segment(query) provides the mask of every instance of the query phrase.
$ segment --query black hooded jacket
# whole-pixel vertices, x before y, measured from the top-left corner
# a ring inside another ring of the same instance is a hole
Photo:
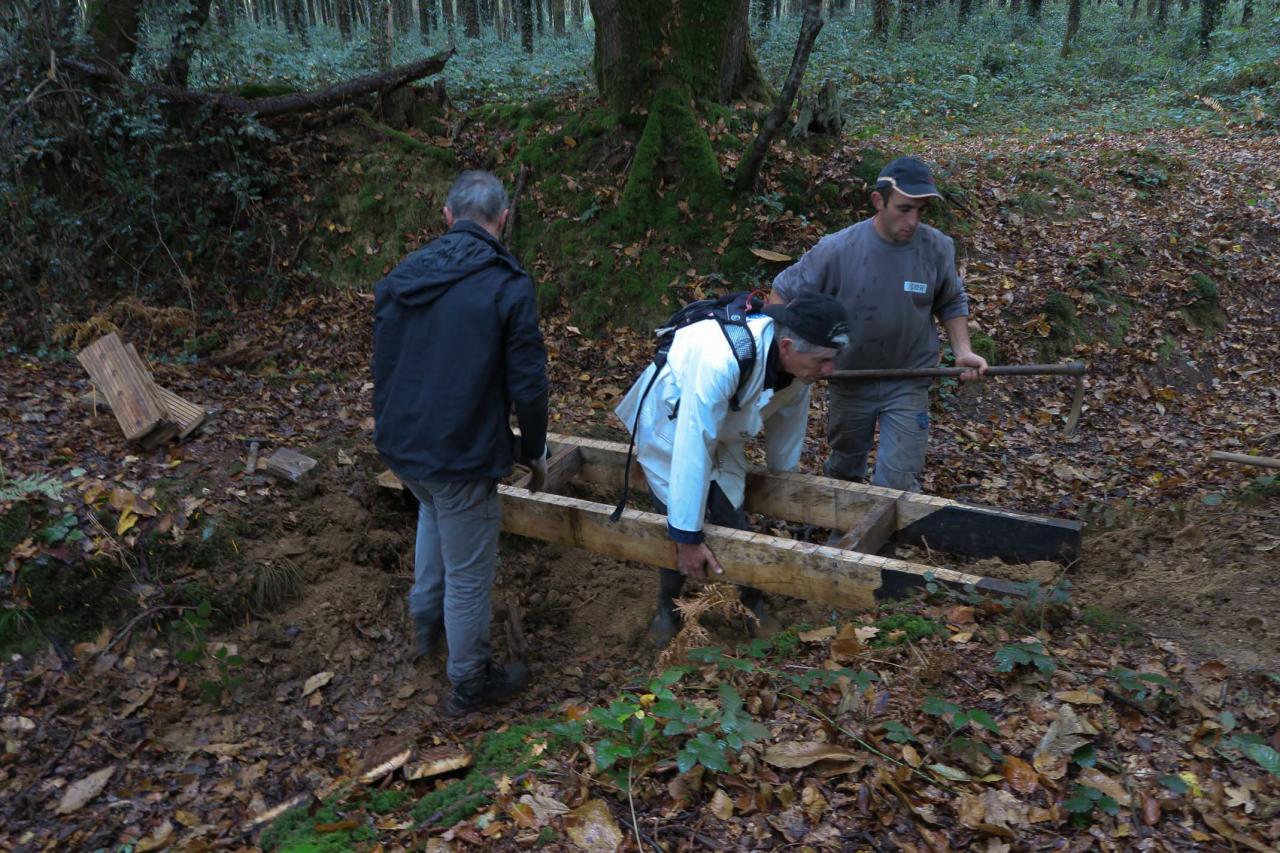
[[[405,258],[394,270],[376,285],[373,359],[375,444],[387,465],[403,479],[453,482],[504,477],[512,471],[513,441],[508,416],[514,406],[522,437],[521,450],[528,457],[541,456],[545,449],[548,391],[545,348],[538,324],[534,287],[529,277],[502,244],[472,220],[461,220],[446,234]]]

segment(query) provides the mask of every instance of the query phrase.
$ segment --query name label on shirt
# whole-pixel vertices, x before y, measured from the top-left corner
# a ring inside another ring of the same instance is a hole
[[[928,292],[928,286],[926,283],[910,281],[904,281],[904,291],[907,292],[919,294],[924,294]]]

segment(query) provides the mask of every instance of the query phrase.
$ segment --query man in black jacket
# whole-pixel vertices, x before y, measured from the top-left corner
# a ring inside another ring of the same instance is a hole
[[[448,641],[447,673],[453,688],[444,711],[456,716],[512,696],[524,687],[529,675],[522,663],[496,664],[490,645],[490,592],[495,572],[500,510],[496,487],[517,459],[533,468],[530,490],[537,490],[545,480],[548,385],[545,347],[539,330],[533,281],[497,238],[508,215],[506,194],[499,180],[485,171],[462,172],[450,190],[443,212],[450,231],[412,254],[376,285],[373,369],[374,378],[375,444],[384,461],[420,501],[415,557],[415,581],[408,600],[415,627],[415,654],[431,655],[442,632]],[[508,422],[513,407],[522,433],[517,447]]]

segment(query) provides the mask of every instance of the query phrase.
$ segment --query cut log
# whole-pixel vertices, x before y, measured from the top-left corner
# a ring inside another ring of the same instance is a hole
[[[154,446],[157,435],[176,434],[177,428],[169,419],[169,412],[158,388],[135,354],[131,354],[116,334],[108,334],[82,350],[77,357],[107,402],[127,440]]]
[[[789,521],[841,531],[853,530],[868,513],[878,512],[885,499],[896,504],[893,537],[898,542],[927,544],[930,548],[973,557],[998,557],[1006,561],[1024,563],[1042,560],[1069,562],[1078,558],[1082,528],[1079,522],[965,504],[944,498],[803,474],[752,470],[747,479],[745,510]],[[571,444],[582,448],[582,480],[620,489],[626,453],[625,444],[549,434],[548,441],[555,453]],[[641,468],[633,459],[631,481],[634,488],[646,488]]]
[[[317,460],[289,448],[280,448],[259,464],[259,469],[276,477],[293,482],[297,482],[318,464]]]

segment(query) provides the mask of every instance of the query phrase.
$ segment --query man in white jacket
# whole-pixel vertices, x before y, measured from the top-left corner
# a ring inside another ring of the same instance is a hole
[[[658,612],[650,626],[649,635],[658,646],[665,646],[680,628],[674,603],[687,576],[701,581],[724,570],[705,541],[702,529],[704,522],[749,530],[744,507],[746,470],[745,442],[763,430],[768,469],[786,471],[797,469],[807,426],[810,383],[833,372],[837,355],[849,342],[845,307],[829,295],[807,292],[784,304],[772,304],[746,319],[758,353],[752,372],[739,391],[740,367],[717,320],[698,321],[676,331],[665,364],[648,366],[614,412],[633,433],[637,456],[659,511],[666,513],[679,571],[661,570]],[[778,622],[767,612],[762,591],[744,587],[741,600],[759,619],[758,633],[767,634],[777,630]],[[730,404],[737,391],[737,410]]]

